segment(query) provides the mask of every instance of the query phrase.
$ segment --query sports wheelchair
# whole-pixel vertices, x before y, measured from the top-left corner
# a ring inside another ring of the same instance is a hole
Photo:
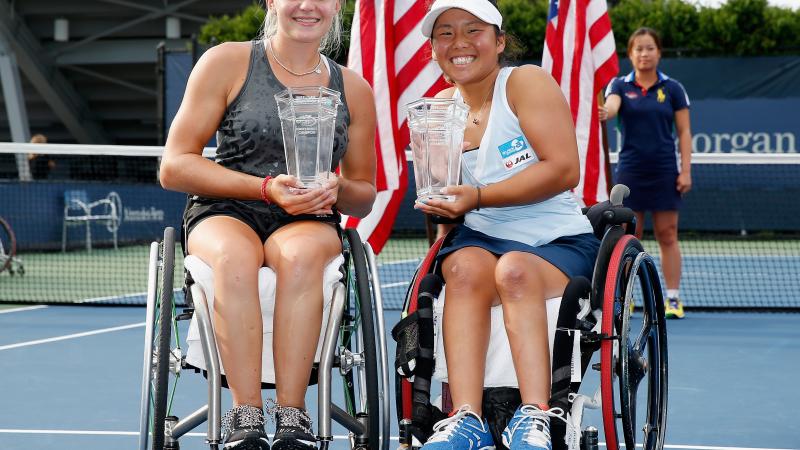
[[[622,206],[622,200],[630,191],[623,185],[616,185],[611,193],[610,200],[584,210],[601,242],[591,281],[581,277],[571,279],[561,299],[548,299],[548,324],[551,349],[552,383],[550,406],[562,408],[566,417],[550,422],[554,450],[598,449],[598,429],[593,427],[580,428],[584,407],[601,409],[607,450],[618,450],[622,445],[629,450],[641,444],[645,450],[661,450],[664,444],[667,406],[667,339],[662,291],[655,262],[633,235],[635,217],[632,210]],[[435,242],[418,268],[408,289],[401,320],[391,332],[397,342],[396,369],[396,401],[401,447],[419,448],[431,435],[433,425],[452,409],[446,382],[442,382],[441,401],[431,402],[431,378],[442,380],[441,371],[444,349],[440,338],[441,317],[438,311],[443,282],[434,258],[446,237]],[[502,447],[500,435],[521,401],[517,387],[487,383],[484,391],[482,408],[498,447]],[[580,383],[590,366],[600,373],[600,387],[594,396],[579,394]],[[493,343],[497,328],[508,343],[501,320],[493,310],[489,354],[500,348]],[[487,371],[514,373],[509,350],[505,350],[509,356],[493,369],[489,369],[493,356],[487,355]],[[638,403],[640,385],[646,396],[643,410]],[[600,350],[600,363],[592,364],[592,355]],[[634,303],[642,310],[641,316],[634,314]],[[645,421],[637,429],[637,419]]]
[[[139,441],[139,450],[179,449],[179,439],[207,420],[206,442],[212,450],[221,449],[221,389],[227,386],[217,349],[208,290],[199,279],[196,268],[184,269],[185,281],[183,289],[185,300],[183,307],[176,305],[176,291],[173,284],[175,260],[175,229],[166,228],[162,243],[152,242],[150,249],[147,295],[147,307],[141,399]],[[317,437],[321,450],[326,450],[333,439],[331,419],[349,431],[350,446],[354,449],[388,450],[390,411],[388,392],[389,380],[382,304],[375,256],[369,244],[362,243],[356,230],[346,229],[343,234],[343,264],[333,267],[333,286],[331,299],[327,299],[319,345],[309,384],[318,384],[318,400]],[[202,372],[208,382],[208,404],[183,418],[172,416],[171,407],[176,385],[182,373],[188,371]],[[191,319],[196,329],[202,364],[190,363],[186,358],[192,351],[191,343],[185,354],[178,338],[178,322]],[[339,407],[331,401],[332,375],[335,369],[341,376],[344,389],[344,403]],[[262,377],[262,389],[274,388],[274,379],[265,381]],[[262,298],[262,315],[266,301]]]

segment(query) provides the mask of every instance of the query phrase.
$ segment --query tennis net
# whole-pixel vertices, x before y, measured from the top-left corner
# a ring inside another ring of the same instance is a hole
[[[0,267],[7,266],[0,274],[0,303],[38,303],[144,305],[149,242],[160,239],[166,225],[179,229],[186,195],[162,190],[157,181],[158,160],[162,147],[98,146],[0,143],[0,215],[14,231],[14,247],[9,234],[0,227]],[[800,155],[696,154],[693,160],[693,190],[685,199],[680,218],[680,239],[683,257],[682,296],[688,308],[730,310],[800,311],[800,216],[796,215],[800,201]],[[379,272],[386,309],[400,309],[411,275],[428,248],[423,215],[412,209],[413,190],[411,186],[397,218],[392,237],[378,257]],[[646,227],[644,247],[659,260],[659,247]],[[182,281],[180,246],[176,253],[176,289]],[[92,206],[88,213],[77,202]],[[10,260],[12,246],[17,250]]]

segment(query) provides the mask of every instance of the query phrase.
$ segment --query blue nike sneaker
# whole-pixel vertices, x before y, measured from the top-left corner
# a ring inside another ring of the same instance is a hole
[[[472,411],[468,405],[464,405],[448,417],[436,423],[433,428],[434,433],[423,446],[421,450],[495,450],[495,445],[488,424]]]
[[[503,444],[511,450],[552,450],[552,443],[550,433],[550,418],[554,417],[564,421],[562,408],[552,408],[548,410],[543,410],[535,405],[524,405],[519,407],[504,431],[502,435]]]

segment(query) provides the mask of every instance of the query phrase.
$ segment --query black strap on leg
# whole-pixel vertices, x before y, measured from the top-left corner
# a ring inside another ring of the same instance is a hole
[[[571,381],[573,371],[581,371],[581,367],[572,367],[576,320],[580,307],[579,299],[587,298],[591,289],[591,283],[584,277],[575,277],[570,280],[566,287],[561,301],[555,334],[553,348],[551,397],[549,406],[553,408],[557,407],[563,409],[565,416],[570,409],[569,395],[571,391]],[[553,450],[567,448],[564,440],[566,433],[566,424],[560,420],[551,420],[551,431]]]

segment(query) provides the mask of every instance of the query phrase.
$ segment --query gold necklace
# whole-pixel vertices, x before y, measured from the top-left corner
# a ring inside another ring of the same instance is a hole
[[[488,91],[484,101],[481,106],[477,114],[473,117],[472,122],[473,124],[478,125],[480,124],[480,121],[482,113],[494,88],[494,82],[491,87]]]
[[[319,60],[315,67],[309,71],[301,73],[295,72],[282,63],[278,58],[272,47],[271,40],[267,40],[268,49],[273,58],[278,64],[278,65],[291,74],[300,77],[312,74],[321,74],[322,70],[321,71],[322,57],[323,56],[319,55]]]

